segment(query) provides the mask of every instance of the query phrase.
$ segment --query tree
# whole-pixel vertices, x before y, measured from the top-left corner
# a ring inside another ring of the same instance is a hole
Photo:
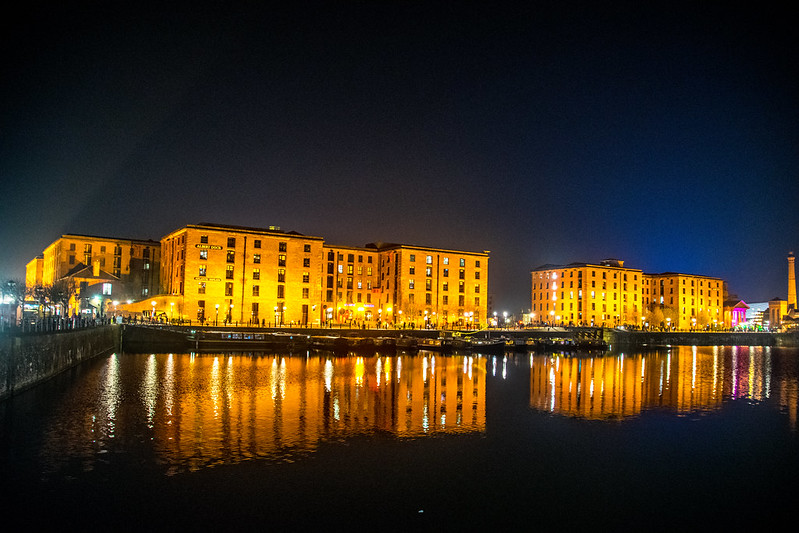
[[[77,292],[74,280],[70,278],[63,278],[58,280],[46,289],[48,294],[47,295],[50,302],[61,306],[63,316],[67,316],[70,302]]]
[[[10,300],[10,303],[14,304],[13,309],[19,309],[19,316],[22,316],[23,307],[26,294],[26,287],[24,282],[20,280],[7,280],[0,288],[0,292],[2,292],[2,301]],[[16,318],[17,314],[15,311],[14,323],[16,326]]]

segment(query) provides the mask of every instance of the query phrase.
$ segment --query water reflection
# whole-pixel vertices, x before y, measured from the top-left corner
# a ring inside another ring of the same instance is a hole
[[[138,444],[156,453],[157,461],[166,465],[170,473],[261,457],[291,462],[300,455],[314,451],[320,442],[341,440],[355,435],[385,432],[401,438],[446,433],[481,432],[485,430],[486,361],[483,357],[427,355],[382,357],[333,357],[237,354],[129,354],[111,356],[71,390],[52,417],[42,453],[50,471],[57,471],[65,461],[81,457],[85,470],[91,470],[104,453],[135,448]],[[87,421],[80,426],[66,422],[77,418]]]
[[[618,419],[639,414],[644,409],[663,408],[681,414],[717,410],[724,401],[744,398],[753,401],[772,400],[788,412],[792,427],[796,427],[798,389],[796,376],[789,372],[774,373],[774,347],[745,347],[693,346],[630,354],[621,353],[594,357],[569,357],[554,355],[530,355],[530,405],[537,409],[560,414],[591,419]]]

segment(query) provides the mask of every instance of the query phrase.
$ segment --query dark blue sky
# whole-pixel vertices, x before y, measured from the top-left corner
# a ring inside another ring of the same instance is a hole
[[[779,8],[769,2],[565,2],[515,4],[406,2],[307,3],[291,11],[270,9],[258,2],[196,3],[184,10],[163,5],[157,12],[105,2],[48,8],[42,3],[18,7],[28,12],[3,22],[6,63],[3,68],[0,161],[4,197],[0,222],[0,277],[22,278],[25,263],[64,232],[156,239],[184,224],[204,221],[255,226],[271,225],[323,237],[333,244],[361,245],[376,240],[490,251],[490,290],[498,311],[530,308],[530,269],[541,264],[619,258],[647,272],[677,271],[718,276],[728,281],[730,291],[751,302],[787,295],[785,254],[799,248],[799,103],[796,6]]]

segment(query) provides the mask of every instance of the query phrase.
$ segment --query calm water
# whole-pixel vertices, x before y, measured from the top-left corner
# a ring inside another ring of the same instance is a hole
[[[796,431],[799,402],[799,349],[737,347],[682,347],[669,350],[587,357],[521,354],[502,356],[445,356],[429,353],[384,357],[329,357],[322,354],[119,354],[91,361],[1,405],[0,458],[4,506],[34,527],[97,526],[118,529],[296,529],[337,530],[341,528],[469,530],[479,528],[628,530],[717,530],[720,525],[757,530],[799,515],[799,438]]]

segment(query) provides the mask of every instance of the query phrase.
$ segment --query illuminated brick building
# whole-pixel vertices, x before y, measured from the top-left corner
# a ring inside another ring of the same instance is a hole
[[[102,300],[138,300],[158,293],[159,283],[160,243],[155,241],[72,234],[65,234],[46,248],[42,255],[29,262],[26,268],[26,286],[49,285],[63,279],[70,279],[74,282],[78,299],[85,299],[91,296],[100,296]]]
[[[379,280],[379,255],[375,249],[357,247],[333,246],[325,244],[323,248],[325,257],[322,296],[322,319],[327,322],[376,321],[382,318],[382,310],[379,304],[380,285]]]
[[[532,270],[532,320],[539,321],[580,325],[613,326],[622,325],[641,326],[645,324],[670,326],[682,329],[694,327],[719,326],[724,325],[723,304],[723,281],[719,278],[676,273],[646,274],[639,269],[625,268],[622,260],[608,259],[597,264],[573,263],[566,265],[544,265]]]
[[[282,231],[274,227],[268,229],[208,224],[181,227],[162,239],[161,294],[125,309],[132,312],[153,311],[171,318],[186,318],[220,322],[274,324],[379,323],[426,325],[475,325],[486,322],[488,253],[460,251],[396,244],[377,243],[359,247],[328,245],[323,238]]]
[[[723,282],[720,278],[668,272],[659,274],[645,274],[643,296],[650,316],[649,323],[658,324],[664,321],[679,329],[686,329],[724,324],[723,303]]]
[[[396,244],[374,243],[366,246],[379,252],[379,311],[384,320],[399,323],[411,323],[418,327],[431,326],[436,327],[453,326],[477,326],[486,322],[487,314],[488,252],[470,252]]]
[[[187,318],[221,322],[289,324],[293,323],[312,324],[320,296],[321,265],[323,238],[284,231],[274,227],[266,229],[207,224],[185,226],[165,236],[161,241],[163,256],[161,267],[162,294],[150,302],[145,302],[142,311],[152,302],[155,313],[164,313],[170,318]]]
[[[562,323],[578,325],[604,325],[639,324],[642,310],[641,296],[643,272],[638,269],[625,268],[622,260],[606,259],[597,264],[583,263],[573,263],[566,265],[544,265],[532,270],[532,313],[534,321]]]

